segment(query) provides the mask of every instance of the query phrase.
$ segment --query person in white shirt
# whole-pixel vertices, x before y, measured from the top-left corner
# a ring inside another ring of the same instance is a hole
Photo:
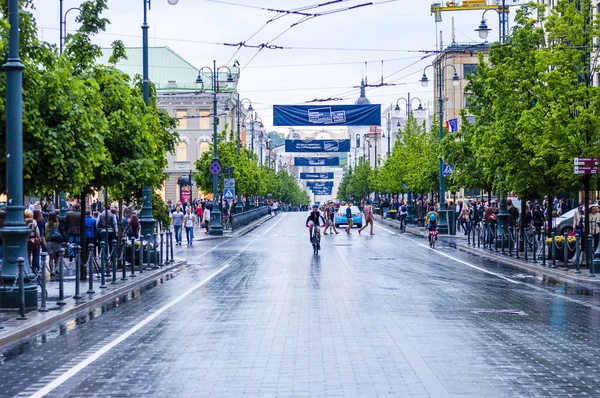
[[[203,225],[206,230],[205,234],[208,234],[210,229],[211,217],[211,213],[212,205],[207,205],[204,211],[203,216],[203,222],[202,220]]]
[[[193,238],[194,238],[193,234],[195,219],[195,215],[191,213],[191,206],[186,207],[186,213],[184,217],[184,222],[186,233],[187,242],[188,246],[192,246],[193,244]]]

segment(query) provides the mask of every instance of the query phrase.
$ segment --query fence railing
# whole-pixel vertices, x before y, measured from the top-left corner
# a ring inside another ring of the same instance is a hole
[[[266,205],[261,207],[257,208],[237,214],[231,215],[231,221],[232,231],[233,231],[247,225],[256,220],[260,218],[269,214],[269,209]]]

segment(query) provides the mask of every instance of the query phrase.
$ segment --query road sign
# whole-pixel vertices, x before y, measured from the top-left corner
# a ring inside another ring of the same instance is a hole
[[[574,173],[577,174],[598,174],[598,166],[576,166],[578,165],[574,166]]]
[[[574,158],[574,165],[577,166],[598,166],[599,163],[597,158]]]
[[[210,164],[209,169],[212,175],[219,174],[221,171],[221,165],[219,161],[214,161]]]
[[[453,164],[447,164],[443,163],[442,173],[444,177],[447,177],[452,175],[453,173],[453,168],[454,168]]]
[[[228,190],[227,187],[224,191],[224,199],[227,200],[233,200],[235,197],[235,190],[230,188]]]
[[[224,178],[224,188],[227,189],[235,189],[235,179],[233,178]]]

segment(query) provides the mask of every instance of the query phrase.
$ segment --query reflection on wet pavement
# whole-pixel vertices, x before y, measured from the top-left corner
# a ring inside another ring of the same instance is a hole
[[[212,240],[190,248],[178,248],[177,255],[187,257],[191,265],[158,287],[101,308],[3,350],[1,364],[7,387],[2,392],[9,397],[30,388],[33,393],[105,346],[224,266],[228,267],[93,362],[56,387],[49,396],[249,396],[399,396],[585,396],[600,396],[600,388],[594,375],[600,364],[598,289],[594,287],[560,283],[442,245],[431,251],[423,239],[376,230],[376,236],[324,236],[319,257],[313,256],[304,224],[304,214],[279,214],[247,236],[218,243]]]

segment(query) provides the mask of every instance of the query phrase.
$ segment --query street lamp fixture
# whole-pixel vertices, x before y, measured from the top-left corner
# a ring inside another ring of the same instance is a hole
[[[179,4],[178,3],[178,1],[180,0],[168,0],[168,4],[173,5]]]
[[[479,26],[475,31],[479,33],[479,38],[483,40],[487,40],[489,33],[491,32],[491,28],[488,27],[485,20],[483,18]]]
[[[400,99],[401,100],[403,100],[406,104],[406,117],[410,116],[410,113],[412,113],[412,103],[415,99],[419,101],[419,106],[417,110],[421,111],[423,110],[420,98],[416,97],[411,98],[410,92],[408,95],[408,99],[401,97],[397,99],[396,104],[394,108],[394,111],[396,116],[400,116],[400,112],[401,110],[399,106]],[[424,74],[422,79],[421,82],[425,81],[425,83],[429,82],[428,81],[427,76]],[[400,125],[399,120],[398,122],[398,128]]]
[[[505,4],[506,0],[502,0],[500,7],[501,11],[499,11],[496,9],[488,9],[483,12],[481,22],[479,26],[475,31],[478,32],[479,36],[482,40],[487,40],[488,36],[492,29],[488,27],[486,22],[485,15],[488,11],[492,10],[499,14],[499,42],[502,43],[504,42],[506,32],[505,31],[505,20],[506,16],[505,14],[506,6]]]

